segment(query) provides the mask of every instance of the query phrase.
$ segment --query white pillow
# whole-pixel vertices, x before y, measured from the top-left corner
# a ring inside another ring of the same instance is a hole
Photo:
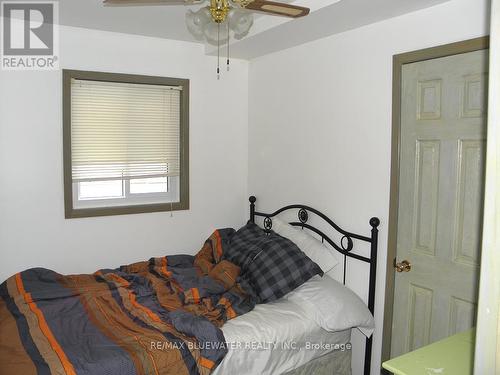
[[[279,235],[290,240],[315,263],[321,268],[325,274],[338,264],[338,261],[332,252],[332,250],[327,247],[317,239],[310,235],[305,231],[294,227],[276,217],[272,219],[272,230]]]
[[[370,337],[373,333],[375,327],[374,322],[374,318],[363,301],[352,291],[337,281],[327,276],[321,277],[317,275],[285,296],[286,299],[301,306],[316,323],[325,330],[335,332],[357,327],[366,337]]]

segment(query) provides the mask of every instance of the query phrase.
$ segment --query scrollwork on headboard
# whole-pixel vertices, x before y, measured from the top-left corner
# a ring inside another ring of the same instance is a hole
[[[342,254],[344,258],[343,279],[344,285],[346,280],[346,274],[347,258],[352,258],[369,264],[370,273],[369,280],[368,309],[374,314],[376,273],[378,238],[378,227],[381,221],[375,216],[368,221],[371,227],[371,233],[370,237],[359,234],[349,232],[341,228],[327,216],[314,208],[299,204],[288,205],[277,210],[270,214],[256,211],[255,205],[256,201],[256,197],[252,195],[249,199],[250,203],[250,221],[255,222],[255,217],[263,217],[263,228],[269,233],[272,229],[272,218],[286,211],[293,210],[298,210],[297,215],[298,221],[294,222],[290,222],[290,225],[299,227],[310,230],[320,236],[323,242],[325,241],[337,251]],[[311,213],[320,218],[341,235],[339,243],[337,243],[327,234],[320,229],[308,223]],[[370,244],[370,256],[366,257],[352,252],[354,248],[354,240],[359,240]],[[372,349],[372,338],[367,338],[365,349],[365,357],[364,374],[369,375]]]

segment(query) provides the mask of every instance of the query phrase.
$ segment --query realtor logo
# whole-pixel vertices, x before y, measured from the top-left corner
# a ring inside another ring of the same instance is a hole
[[[25,1],[1,1],[1,29],[2,33],[1,68],[5,70],[54,70],[59,69],[58,58],[58,3],[54,1],[35,2]]]

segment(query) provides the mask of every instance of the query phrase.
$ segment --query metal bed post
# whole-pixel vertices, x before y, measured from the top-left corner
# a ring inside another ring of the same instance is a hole
[[[254,223],[255,221],[255,207],[256,197],[254,196],[250,196],[249,200],[250,204],[250,222]]]
[[[370,267],[369,289],[368,304],[368,308],[374,316],[375,293],[376,285],[376,275],[377,257],[378,235],[378,227],[380,223],[379,219],[375,217],[370,219],[370,225],[372,226],[371,235]],[[370,375],[371,366],[372,346],[372,342],[373,334],[371,337],[366,339],[365,353],[364,372],[365,375]]]

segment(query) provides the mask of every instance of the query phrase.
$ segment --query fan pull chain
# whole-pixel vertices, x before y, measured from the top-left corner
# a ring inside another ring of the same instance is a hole
[[[220,23],[217,23],[218,30],[217,31],[217,80],[220,80]]]
[[[228,17],[227,24],[227,70],[229,73],[230,69],[230,28],[229,19]]]

